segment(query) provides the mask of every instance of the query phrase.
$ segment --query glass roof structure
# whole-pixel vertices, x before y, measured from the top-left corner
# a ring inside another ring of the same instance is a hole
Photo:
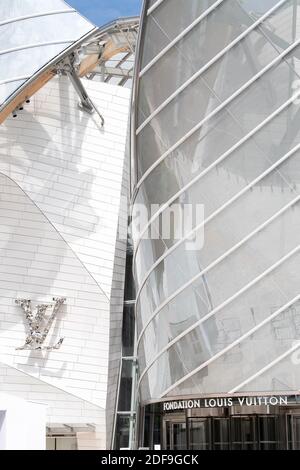
[[[81,16],[78,12],[61,0],[48,0],[44,2],[37,0],[0,0],[0,37],[1,41],[0,56],[0,104],[4,103],[9,97],[13,93],[30,78],[42,67],[72,44],[90,32],[96,29],[94,25]]]
[[[82,101],[85,101],[85,92],[79,78],[85,77],[123,86],[131,86],[135,47],[138,33],[139,17],[121,18],[100,28],[96,27],[62,0],[48,0],[44,2],[37,0],[0,0],[0,36],[1,40],[0,59],[0,124],[12,113],[23,107],[23,103],[27,100],[58,73],[69,74],[71,69],[71,79]]]

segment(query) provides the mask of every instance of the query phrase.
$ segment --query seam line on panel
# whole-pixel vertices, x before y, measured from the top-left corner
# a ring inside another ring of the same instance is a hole
[[[264,127],[279,114],[284,110],[299,96],[300,92],[295,94],[288,100],[245,136],[232,147],[225,152],[203,171],[200,173],[188,183],[185,185],[166,202],[160,208],[149,220],[139,236],[135,241],[134,260],[135,261],[139,246],[143,237],[147,230],[157,218],[164,210],[169,208],[172,203],[182,194],[191,187],[210,171],[229,156],[243,144]]]
[[[20,369],[15,365],[6,362],[2,357],[4,355],[0,355],[0,364],[4,364],[3,365],[8,368],[11,368],[17,371],[22,375],[23,374],[31,378],[36,381],[40,381],[40,382],[45,384],[50,387],[52,387],[66,394],[70,395],[74,397],[80,401],[87,403],[94,406],[96,408],[103,410],[105,410],[105,408],[101,406],[94,403],[95,402],[80,397],[73,392],[48,382],[43,378],[39,375],[40,376],[35,376],[25,371]],[[34,402],[38,402],[35,399]]]
[[[238,385],[227,393],[232,394],[238,391],[239,389],[248,384],[260,376],[265,372],[281,361],[287,357],[292,353],[298,349],[300,348],[300,343],[298,340],[297,344],[296,344],[283,354],[279,356],[274,360],[268,364],[263,368]]]
[[[137,128],[136,132],[137,136],[145,126],[171,102],[183,91],[192,83],[198,78],[216,62],[221,58],[258,26],[288,0],[281,0],[272,8],[268,11],[233,41],[230,43],[215,56],[206,64],[202,67],[185,82],[171,95],[149,115],[141,125]]]
[[[299,195],[291,201],[272,216],[254,230],[232,247],[211,263],[199,273],[186,283],[178,289],[169,297],[155,310],[153,314],[148,320],[141,332],[137,341],[137,349],[139,346],[139,344],[147,328],[153,320],[160,312],[166,306],[183,291],[196,280],[204,275],[234,252],[254,236],[264,229],[275,220],[283,214],[300,200],[300,195]]]
[[[9,180],[19,188],[25,196],[26,197],[31,201],[34,206],[38,210],[40,214],[42,214],[55,231],[74,255],[80,264],[99,288],[101,292],[110,304],[110,300],[108,296],[101,286],[96,280],[92,274],[87,268],[82,261],[63,236],[57,229],[47,216],[41,209],[37,203],[32,199],[18,183],[9,176],[1,171],[0,172],[1,176],[2,175]]]
[[[191,129],[182,137],[175,143],[152,164],[145,172],[138,182],[136,186],[136,190],[140,187],[143,182],[148,176],[166,157],[172,153],[194,134],[206,123],[212,118],[225,108],[254,83],[276,65],[281,62],[283,58],[287,55],[300,44],[300,39],[299,39],[293,43],[284,51],[276,57],[267,65],[234,93],[218,106],[195,126]]]
[[[188,334],[194,330],[229,304],[231,303],[248,290],[260,281],[294,255],[300,250],[300,244],[296,247],[287,254],[259,275],[230,297],[220,304],[210,312],[203,317],[181,333],[171,341],[163,348],[160,351],[151,361],[147,366],[143,372],[140,377],[140,382],[143,377],[155,362],[167,351],[175,344]]]
[[[0,51],[0,56],[3,55],[9,54],[15,52],[31,49],[40,47],[44,47],[54,45],[68,44],[72,44],[75,40],[69,40],[65,39],[67,40],[54,41],[32,44],[24,45]]]
[[[197,25],[216,8],[225,0],[218,0],[206,10],[197,18],[186,28],[177,36],[161,51],[157,55],[140,71],[139,75],[140,79],[148,70],[176,44],[182,39]]]
[[[297,145],[277,161],[245,187],[231,198],[224,204],[211,214],[203,221],[195,227],[167,251],[166,255],[170,255],[174,251],[185,241],[189,239],[192,235],[221,213],[250,189],[264,178],[264,177],[269,175],[274,170],[283,163],[295,153],[300,149],[300,144]],[[147,280],[151,274],[155,269],[167,256],[163,256],[156,261],[151,268],[146,274],[137,293],[136,299],[137,305],[139,300],[140,294]]]
[[[190,378],[198,372],[209,365],[213,362],[221,357],[237,345],[242,342],[261,328],[267,324],[281,313],[298,301],[300,298],[300,294],[299,294],[287,303],[249,331],[236,340],[231,344],[219,352],[195,369],[177,381],[160,395],[160,399],[167,394],[173,389]]]
[[[0,22],[0,27],[5,25],[22,21],[29,19],[31,19],[48,16],[55,15],[70,13],[74,13],[77,11],[74,9],[65,9],[63,10],[56,10],[45,12],[38,13],[31,15],[26,15],[18,17],[12,18],[11,19]]]

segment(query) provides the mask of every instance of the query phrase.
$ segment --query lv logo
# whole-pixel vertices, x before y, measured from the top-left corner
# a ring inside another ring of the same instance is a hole
[[[65,298],[53,298],[54,304],[42,304],[35,306],[35,313],[32,307],[31,300],[23,299],[18,299],[14,302],[23,309],[29,327],[29,331],[23,346],[16,348],[16,350],[58,350],[63,342],[64,338],[60,338],[58,342],[52,346],[43,346],[49,332],[52,324],[61,306],[66,300]]]

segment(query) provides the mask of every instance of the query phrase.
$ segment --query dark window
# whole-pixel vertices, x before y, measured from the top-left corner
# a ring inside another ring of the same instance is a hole
[[[136,296],[135,287],[133,277],[132,267],[133,259],[133,255],[132,250],[128,249],[127,253],[126,262],[126,271],[125,282],[124,299],[127,300],[134,300]]]
[[[125,357],[132,356],[134,351],[134,337],[135,323],[134,304],[124,304],[123,321],[122,333],[123,355]]]
[[[122,369],[119,398],[118,411],[130,411],[131,409],[132,382],[133,365],[132,361],[128,360],[123,360]]]

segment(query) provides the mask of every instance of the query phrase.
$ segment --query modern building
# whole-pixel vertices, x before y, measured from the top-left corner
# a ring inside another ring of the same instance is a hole
[[[46,426],[43,437],[47,436],[47,449],[103,449],[112,447],[116,425],[115,411],[117,407],[121,352],[128,209],[126,201],[129,169],[126,149],[134,48],[139,18],[120,19],[102,28],[97,28],[61,0],[11,0],[0,4],[1,49],[0,54],[0,305],[0,390],[13,399],[18,398],[46,406]],[[0,436],[4,433],[2,420]],[[40,448],[40,438],[36,448]]]
[[[300,235],[300,136],[299,132],[300,100],[300,2],[296,0],[212,0],[184,2],[180,0],[145,0],[141,22],[133,100],[132,131],[132,182],[134,267],[136,286],[136,354],[139,371],[136,391],[140,405],[136,445],[143,448],[184,449],[300,449],[300,443]],[[189,224],[181,224],[188,207],[204,207],[204,218],[189,217]],[[170,236],[166,235],[161,227],[173,212]],[[147,217],[136,217],[141,207],[148,209]]]

